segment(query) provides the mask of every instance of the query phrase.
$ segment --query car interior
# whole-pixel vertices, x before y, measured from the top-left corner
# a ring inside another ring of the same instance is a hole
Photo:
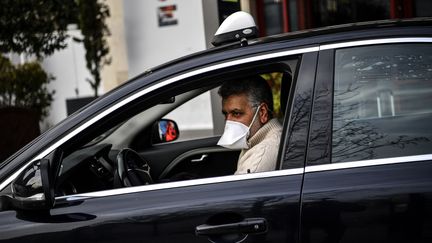
[[[60,166],[53,166],[53,173],[57,175],[55,181],[55,196],[61,196],[126,187],[212,177],[233,175],[236,170],[240,150],[231,150],[215,145],[222,134],[215,134],[211,136],[187,138],[183,138],[176,121],[163,118],[170,112],[192,99],[206,92],[216,89],[229,78],[222,79],[219,74],[214,77],[186,82],[184,86],[168,88],[158,93],[157,97],[151,95],[147,98],[132,102],[113,115],[105,117],[97,124],[77,138],[70,141],[53,152],[50,159],[56,163],[61,160]],[[293,61],[282,67],[258,70],[259,74],[266,79],[272,88],[275,102],[275,115],[283,122],[287,102],[292,91],[292,70],[296,70],[297,61]],[[229,79],[233,81],[245,73],[239,75],[231,75]],[[223,116],[220,116],[224,125]]]

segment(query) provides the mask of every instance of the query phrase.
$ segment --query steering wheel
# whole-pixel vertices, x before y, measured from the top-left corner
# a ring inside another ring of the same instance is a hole
[[[121,150],[117,156],[117,172],[120,180],[123,186],[126,187],[143,185],[152,184],[153,182],[150,173],[150,168],[148,164],[138,153],[131,149],[126,148]]]

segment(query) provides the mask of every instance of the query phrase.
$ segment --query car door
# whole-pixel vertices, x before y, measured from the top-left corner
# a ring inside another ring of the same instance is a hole
[[[250,65],[257,67],[266,63],[280,64],[289,59],[299,60],[296,66],[296,72],[291,84],[286,91],[288,93],[283,132],[281,139],[278,168],[274,171],[198,179],[148,185],[57,196],[53,207],[46,210],[4,210],[0,212],[0,240],[11,242],[143,242],[222,242],[294,242],[298,242],[300,207],[300,194],[303,177],[309,119],[311,112],[314,77],[317,58],[317,47],[311,47],[264,54],[217,64],[213,71],[223,72],[224,67],[241,70]],[[74,142],[80,139],[80,134],[88,135],[87,130],[97,128],[101,125],[97,122],[88,127],[78,128]],[[182,81],[174,82],[164,82],[174,90]],[[112,121],[109,112],[106,117],[100,120]],[[58,151],[69,144],[65,143],[54,151]],[[192,71],[201,75],[206,72]],[[55,153],[50,159],[56,158]],[[155,89],[150,86],[149,90]]]
[[[432,236],[430,229],[432,225],[432,111],[430,107],[430,100],[432,96],[432,38],[392,38],[341,43],[330,46],[322,46],[320,51],[307,162],[302,199],[302,211],[301,242],[431,242]]]

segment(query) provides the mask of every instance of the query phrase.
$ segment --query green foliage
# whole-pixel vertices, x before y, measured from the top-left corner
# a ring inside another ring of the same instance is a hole
[[[67,37],[66,31],[67,25],[72,22],[76,22],[77,10],[75,0],[3,0],[0,3],[0,52],[5,53],[12,52],[34,54],[38,58],[50,55],[56,50],[62,49],[66,47],[65,41]]]
[[[281,89],[281,85],[283,73],[275,72],[273,73],[263,74],[261,75],[269,84],[272,88],[273,99],[274,105],[274,116],[276,117],[280,117],[282,113],[281,110],[280,97]]]
[[[83,41],[86,52],[86,65],[88,69],[93,77],[93,80],[87,80],[90,84],[95,93],[96,97],[98,94],[98,87],[100,86],[101,80],[100,72],[103,66],[110,63],[110,60],[107,56],[109,52],[109,48],[107,44],[106,37],[109,33],[108,27],[105,23],[105,19],[110,16],[109,8],[102,1],[94,0],[78,0],[79,14],[79,26],[83,35]]]
[[[54,91],[50,92],[47,88],[47,84],[55,79],[46,73],[42,68],[38,62],[31,62],[21,65],[13,66],[7,58],[0,56],[0,107],[20,107],[33,110],[38,113],[41,119],[48,115],[49,108],[53,99]]]

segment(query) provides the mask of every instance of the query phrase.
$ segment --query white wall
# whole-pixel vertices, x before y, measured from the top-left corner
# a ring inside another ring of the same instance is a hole
[[[205,49],[210,40],[209,35],[215,32],[218,25],[217,21],[217,4],[203,5],[209,0],[126,0],[123,1],[124,31],[127,50],[127,61],[129,78],[135,77],[146,70],[171,60]],[[50,84],[49,89],[56,91],[50,113],[42,127],[43,130],[63,120],[66,116],[66,99],[94,95],[86,79],[91,77],[85,66],[85,51],[82,44],[68,40],[68,47],[45,59],[42,64],[45,70],[55,76],[56,80]],[[211,107],[210,94],[204,94],[188,105],[181,108],[181,112],[176,112],[172,118],[178,122],[181,129],[213,129]],[[159,6],[177,5],[173,16],[177,21],[177,25],[159,26],[158,17]],[[80,35],[80,30],[71,30],[70,33],[76,36]],[[116,45],[110,46],[111,54],[115,52]],[[102,83],[99,93],[103,93],[102,87],[108,85]],[[192,118],[191,114],[201,114]],[[80,92],[77,96],[75,88]],[[199,112],[203,109],[207,112]],[[205,20],[203,11],[206,13]]]
[[[54,125],[67,117],[66,106],[66,99],[78,97],[76,93],[77,89],[80,97],[88,96],[92,96],[94,93],[86,79],[91,77],[85,65],[85,52],[82,43],[76,43],[70,37],[67,41],[67,48],[56,52],[51,56],[44,59],[42,65],[45,71],[53,75],[56,79],[49,84],[49,90],[55,90],[54,98],[49,115],[42,124],[41,129],[45,130],[49,127]],[[80,37],[80,30],[71,30],[67,33],[71,35]]]
[[[196,52],[201,51],[206,49],[206,37],[203,10],[203,2],[208,0],[168,0],[164,1],[154,0],[128,0],[123,2],[125,15],[125,30],[128,53],[129,75],[131,77],[138,75],[146,70],[163,63]],[[207,129],[212,130],[213,126],[210,97],[209,93],[205,93],[182,107],[175,112],[169,114],[169,117],[177,122],[181,130]],[[173,13],[173,17],[177,20],[177,24],[168,26],[159,26],[158,17],[158,11],[159,7],[168,6],[175,5],[176,9]],[[217,13],[217,8],[213,10]]]
[[[108,55],[112,62],[108,65],[104,65],[101,71],[102,86],[104,91],[107,92],[120,85],[128,80],[128,67],[127,54],[124,23],[124,18],[123,1],[115,0],[106,0],[105,2],[108,6],[110,10],[110,17],[106,19],[106,24],[111,34],[106,38],[110,51]]]
[[[133,77],[152,67],[185,55],[206,49],[205,40],[204,25],[202,5],[202,0],[168,0],[164,1],[154,0],[128,0],[123,2],[124,6],[125,30],[128,53],[129,73],[129,77]],[[158,23],[158,10],[160,6],[176,5],[174,16],[178,21],[177,25],[166,26],[160,27]]]

